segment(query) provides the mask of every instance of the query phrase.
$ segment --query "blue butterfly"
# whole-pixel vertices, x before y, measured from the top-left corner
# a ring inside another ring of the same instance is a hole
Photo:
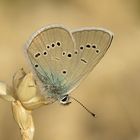
[[[26,46],[26,52],[34,71],[42,85],[44,89],[43,95],[54,99],[65,105],[70,103],[69,99],[70,99],[69,93],[77,87],[80,83],[93,69],[96,65],[101,59],[103,57],[110,46],[113,38],[113,34],[109,31],[103,29],[97,28],[85,28],[73,31],[69,31],[63,27],[59,26],[51,26],[42,28],[34,34],[28,42]]]

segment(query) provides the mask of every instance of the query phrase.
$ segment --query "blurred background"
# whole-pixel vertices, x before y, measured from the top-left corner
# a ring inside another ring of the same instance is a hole
[[[103,59],[89,75],[87,79],[73,92],[73,96],[80,100],[80,101],[97,115],[96,119],[92,118],[82,107],[75,102],[66,107],[61,106],[57,103],[49,106],[45,106],[34,111],[33,114],[36,130],[34,140],[140,140],[140,1],[138,0],[0,0],[0,80],[5,81],[9,84],[11,84],[12,77],[15,72],[22,67],[27,71],[30,71],[24,54],[23,47],[31,34],[42,26],[49,24],[63,24],[70,29],[74,29],[87,26],[90,27],[103,27],[111,30],[114,34],[114,38],[111,47]],[[0,99],[0,140],[21,140],[19,128],[15,122],[12,115],[10,103],[4,101]]]

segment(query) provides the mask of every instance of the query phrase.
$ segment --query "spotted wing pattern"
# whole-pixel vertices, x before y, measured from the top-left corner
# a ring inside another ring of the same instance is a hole
[[[57,26],[52,27],[47,27],[40,30],[35,34],[27,44],[26,50],[27,54],[35,73],[40,80],[47,91],[47,95],[57,98],[62,95],[67,94],[78,85],[83,78],[90,72],[101,59],[104,55],[108,49],[111,43],[113,37],[111,33],[107,31],[100,29],[87,29],[70,32],[64,28]]]

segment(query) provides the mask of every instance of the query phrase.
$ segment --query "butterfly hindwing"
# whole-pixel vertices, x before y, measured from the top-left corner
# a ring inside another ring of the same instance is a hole
[[[73,72],[69,81],[76,85],[76,83],[85,77],[88,73],[92,71],[92,70],[95,66],[101,59],[105,54],[108,49],[109,48],[112,41],[113,37],[112,33],[106,30],[102,29],[83,29],[81,30],[73,31],[72,34],[74,38],[76,45],[76,49],[77,57],[75,61],[75,69]]]

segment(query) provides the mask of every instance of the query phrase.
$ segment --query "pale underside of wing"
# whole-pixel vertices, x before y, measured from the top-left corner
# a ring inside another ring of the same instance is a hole
[[[72,32],[72,34],[64,28],[60,27],[50,27],[44,29],[36,34],[27,45],[27,52],[29,59],[36,74],[48,91],[48,95],[53,96],[52,94],[56,92],[58,96],[70,93],[70,91],[77,87],[81,80],[85,78],[88,74],[102,58],[108,49],[111,43],[113,37],[111,33],[107,31],[99,29],[86,29]]]
[[[82,29],[84,30],[80,30],[72,32],[72,34],[76,43],[76,45],[75,52],[77,56],[77,61],[76,59],[74,66],[75,64],[75,69],[73,69],[73,73],[71,74],[71,78],[69,79],[70,85],[74,86],[77,85],[78,87],[79,82],[87,76],[101,59],[103,57],[110,46],[113,38],[113,34],[108,31],[101,29]]]
[[[71,72],[73,68],[74,56],[73,57],[74,51],[74,42],[70,33],[65,29],[61,27],[52,27],[50,28],[46,28],[40,32],[35,36],[33,38],[28,44],[27,53],[30,61],[34,70],[38,77],[46,87],[51,93],[49,94],[54,94],[51,92],[59,92],[56,94],[66,94],[66,93],[69,89],[69,85],[67,85]]]

